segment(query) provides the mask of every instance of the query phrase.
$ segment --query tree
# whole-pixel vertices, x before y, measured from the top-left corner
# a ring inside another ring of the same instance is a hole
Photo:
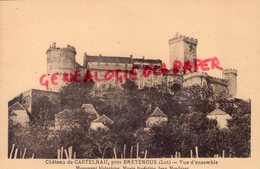
[[[138,88],[138,86],[135,81],[127,79],[126,82],[121,86],[125,89],[124,90],[132,92],[137,90]]]
[[[226,112],[227,112],[231,115],[235,114],[239,114],[241,116],[247,114],[251,114],[251,103],[243,100],[241,99],[222,99],[217,101],[220,103],[220,108]]]
[[[190,106],[194,107],[194,111],[203,112],[203,113],[207,113],[211,111],[215,108],[215,99],[214,94],[212,89],[207,87],[203,87],[199,85],[192,85],[194,86],[187,87],[178,92],[174,95],[174,100],[178,101],[181,105]]]
[[[223,150],[225,151],[225,157],[229,156],[229,153],[231,149],[229,143],[229,130],[227,129],[219,129],[219,128],[215,126],[215,127],[207,129],[205,132],[200,135],[200,139],[199,140],[201,144],[199,145],[200,151],[200,156],[208,157],[212,157],[216,154],[218,154],[220,156],[222,156]]]
[[[152,134],[152,138],[150,139],[150,143],[148,143],[147,148],[148,146],[149,157],[159,158],[162,157],[169,157],[175,153],[177,151],[181,151],[183,146],[181,148],[181,144],[183,140],[182,133],[177,115],[171,119],[171,121],[160,126],[155,126],[149,130]]]
[[[51,100],[46,96],[41,96],[43,97],[36,98],[32,106],[32,113],[29,113],[30,116],[33,123],[37,123],[39,125],[43,125],[44,121],[54,120],[54,115],[60,111],[60,105],[57,105],[51,102]]]
[[[9,126],[9,142],[8,144],[9,148],[9,152],[10,152],[12,144],[15,144],[16,148],[18,148],[19,149],[18,158],[21,158],[20,151],[25,149],[26,148],[27,149],[25,158],[31,157],[33,153],[35,158],[57,158],[57,147],[58,143],[56,139],[51,139],[49,130],[37,124],[31,124],[31,126],[29,127],[24,127],[19,125],[13,126]]]
[[[51,136],[51,140],[56,144],[55,150],[62,147],[67,148],[71,146],[72,146],[74,152],[76,152],[76,157],[79,158],[83,158],[84,154],[84,150],[82,148],[82,144],[83,146],[86,142],[86,139],[85,139],[88,134],[89,133],[85,130],[87,129],[75,127],[70,130],[66,131],[67,130],[58,130],[54,132],[52,138]]]
[[[181,85],[177,83],[175,83],[171,86],[171,90],[175,93],[181,90]]]
[[[63,108],[78,108],[83,104],[91,100],[91,93],[93,89],[95,83],[92,81],[89,81],[85,82],[77,83],[79,82],[73,82],[68,85],[63,87],[61,91],[61,103]]]
[[[167,123],[163,124],[159,126],[152,127],[149,132],[138,132],[137,138],[141,145],[147,149],[149,153],[149,157],[169,157],[177,152],[181,152],[181,157],[190,157],[190,150],[194,150],[195,146],[200,147],[200,157],[211,157],[217,152],[221,149],[222,144],[220,144],[223,139],[218,140],[214,140],[214,135],[218,138],[220,134],[216,135],[213,131],[215,130],[219,131],[216,121],[211,120],[207,119],[205,114],[196,112],[183,114],[179,116],[172,116]],[[209,144],[204,140],[208,140],[219,141],[214,144],[207,145]],[[218,147],[214,145],[220,145]]]
[[[182,157],[190,157],[190,150],[194,150],[195,146],[199,146],[199,157],[212,157],[216,154],[221,155],[224,149],[227,156],[234,157],[250,157],[251,121],[251,103],[240,99],[227,99],[224,95],[216,98],[220,104],[220,108],[231,115],[232,119],[228,121],[228,129],[218,129],[216,120],[209,120],[205,115],[214,109],[216,100],[212,90],[208,87],[194,86],[183,88],[173,95],[161,92],[155,88],[145,88],[142,90],[137,90],[137,84],[133,81],[129,81],[124,84],[124,90],[117,90],[111,91],[103,98],[91,96],[92,85],[90,84],[81,88],[79,84],[72,84],[63,88],[62,92],[63,106],[67,105],[71,108],[79,108],[84,102],[92,103],[95,107],[98,113],[105,114],[115,122],[106,130],[88,131],[89,123],[81,116],[78,118],[87,124],[86,128],[74,128],[69,131],[51,131],[41,125],[44,121],[49,119],[53,112],[49,108],[54,106],[47,97],[39,98],[35,104],[35,109],[38,114],[35,114],[35,121],[40,122],[32,124],[32,128],[28,129],[9,123],[14,126],[9,128],[9,151],[13,142],[19,144],[19,148],[27,148],[29,153],[35,152],[36,157],[43,158],[57,158],[57,148],[64,147],[73,146],[73,150],[77,152],[77,158],[114,158],[113,148],[115,148],[119,156],[123,151],[126,144],[127,149],[126,157],[130,157],[130,147],[139,143],[140,157],[143,157],[145,150],[148,150],[148,157],[169,157],[179,151]],[[148,105],[152,105],[152,110],[158,106],[168,117],[168,122],[162,124],[151,128],[150,130],[144,130],[147,117],[152,112],[147,110]],[[193,106],[193,110],[187,108]]]
[[[113,153],[113,148],[117,148],[117,143],[116,138],[113,132],[111,132],[104,130],[99,130],[97,131],[89,131],[89,132],[84,139],[85,141],[85,143],[80,147],[82,147],[84,152],[83,157],[88,158],[111,158],[114,156]]]
[[[234,157],[249,157],[250,155],[251,135],[251,119],[250,114],[240,115],[242,114],[233,114],[232,117],[232,119],[228,121],[228,126],[230,130],[229,138],[229,142],[231,149],[231,155]]]

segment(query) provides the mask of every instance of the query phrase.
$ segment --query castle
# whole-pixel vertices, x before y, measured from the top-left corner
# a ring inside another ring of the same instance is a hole
[[[107,71],[115,71],[119,70],[130,71],[133,67],[137,67],[141,69],[136,70],[137,77],[136,81],[139,90],[145,87],[162,87],[169,89],[174,85],[182,87],[187,87],[193,85],[201,85],[213,87],[214,93],[218,94],[224,91],[232,98],[236,98],[237,86],[237,70],[231,69],[223,69],[223,78],[217,78],[209,76],[206,72],[195,72],[191,73],[187,72],[185,73],[181,71],[176,74],[170,73],[159,75],[155,75],[151,73],[148,77],[142,78],[142,69],[146,66],[162,68],[162,61],[158,59],[133,58],[132,54],[128,57],[118,56],[101,56],[103,55],[96,56],[84,54],[83,66],[76,62],[76,49],[69,45],[67,47],[63,48],[56,47],[56,43],[53,43],[46,52],[47,56],[47,72],[49,75],[57,73],[61,74],[65,73],[72,74],[76,72],[79,73],[79,79],[83,79],[85,70],[96,71],[100,77],[104,77]],[[172,64],[176,60],[183,62],[189,61],[194,67],[194,61],[197,57],[197,48],[198,40],[196,39],[184,36],[177,33],[175,37],[169,40],[169,53],[171,69],[173,69]],[[95,83],[95,90],[104,90],[110,87],[121,87],[123,80],[106,80],[101,78],[101,80]],[[59,92],[63,86],[67,85],[60,75],[57,80],[57,85],[50,85],[49,89],[50,91]]]
[[[185,87],[196,85],[206,86],[211,87],[216,95],[220,94],[222,92],[226,92],[230,98],[235,98],[237,91],[237,71],[233,69],[223,69],[223,78],[218,78],[210,76],[204,72],[196,72],[190,73],[181,71],[176,74],[170,72],[166,74],[156,75],[152,73],[147,78],[142,78],[142,69],[148,66],[163,69],[163,65],[162,60],[157,59],[133,58],[132,54],[128,57],[118,56],[103,56],[101,55],[97,56],[89,55],[85,53],[83,65],[78,64],[75,57],[77,53],[75,48],[69,45],[63,48],[56,47],[56,43],[53,43],[46,52],[47,56],[47,74],[49,75],[57,73],[62,74],[66,73],[71,74],[77,72],[80,79],[84,78],[84,72],[88,70],[97,72],[102,78],[109,71],[113,70],[115,71],[120,70],[129,71],[134,67],[139,67],[140,69],[136,70],[136,76],[138,77],[135,81],[139,89],[143,89],[145,87],[154,87],[169,92],[171,91],[172,86]],[[48,90],[39,90],[33,89],[26,91],[9,101],[8,105],[9,107],[9,112],[13,112],[15,107],[19,107],[19,112],[27,113],[23,110],[26,110],[29,116],[33,114],[35,107],[35,103],[37,99],[44,96],[49,98],[57,107],[54,112],[62,112],[60,94],[61,88],[69,84],[59,76],[56,80],[56,85],[50,84],[50,85]],[[195,65],[193,61],[197,58],[197,48],[198,40],[178,34],[176,36],[169,40],[169,55],[171,64],[174,60],[178,60],[182,62],[190,61],[191,65]],[[121,88],[124,81],[116,80],[109,80],[101,79],[100,81],[95,83],[94,90],[103,92],[110,87]],[[175,68],[171,67],[171,71]]]

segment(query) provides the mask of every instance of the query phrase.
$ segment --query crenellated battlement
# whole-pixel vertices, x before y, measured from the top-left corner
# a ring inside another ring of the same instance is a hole
[[[196,77],[208,77],[208,74],[205,72],[192,72],[194,73],[184,74],[183,79],[184,80],[185,80]]]
[[[54,41],[52,44],[46,52],[47,58],[47,72],[48,74],[52,74],[56,72],[60,73],[64,73],[64,72],[68,73],[72,73],[76,70],[77,66],[75,57],[76,53],[76,49],[73,46],[67,45],[67,47],[59,48],[61,47],[56,47],[56,43]],[[50,85],[49,88],[50,91],[54,91],[58,92],[63,86],[67,85],[66,83],[61,80],[63,79],[59,77],[56,82],[60,85]]]
[[[198,39],[194,38],[179,34],[180,33],[176,33],[176,34],[173,38],[169,40],[169,44],[172,44],[178,42],[176,41],[180,41],[183,40],[191,43],[196,44],[198,43]]]
[[[61,47],[56,47],[56,43],[54,41],[51,46],[50,44],[50,47],[47,49],[46,54],[47,54],[52,51],[59,51],[60,50],[74,53],[76,56],[76,48],[72,46],[68,45],[66,46],[68,47],[59,48]]]
[[[237,76],[237,70],[235,69],[224,69],[223,72],[223,74],[233,74]]]
[[[222,78],[215,77],[209,76],[208,75],[208,80],[212,83],[218,83],[224,85],[228,86],[226,85],[228,85],[228,81],[226,79]]]

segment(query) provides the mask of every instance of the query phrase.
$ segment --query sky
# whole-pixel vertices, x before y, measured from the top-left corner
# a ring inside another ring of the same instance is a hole
[[[142,1],[138,0],[128,1],[113,1],[98,0],[96,1],[6,1],[0,2],[0,89],[2,99],[6,101],[29,89],[44,89],[39,83],[40,76],[46,72],[46,51],[52,42],[56,42],[58,46],[62,47],[68,44],[76,47],[78,63],[82,64],[84,51],[91,55],[98,55],[127,56],[151,58],[163,60],[169,67],[169,55],[168,40],[174,36],[176,32],[198,39],[198,58],[204,59],[217,56],[223,68],[233,68],[238,70],[238,98],[251,98],[254,93],[251,89],[257,86],[255,74],[258,70],[260,49],[260,19],[259,1],[241,1],[237,0],[223,1],[182,0]],[[213,71],[208,73],[221,78],[221,71]]]

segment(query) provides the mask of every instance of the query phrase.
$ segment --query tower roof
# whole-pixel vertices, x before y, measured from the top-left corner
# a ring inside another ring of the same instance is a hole
[[[211,111],[208,115],[229,115],[229,114],[218,108],[214,109],[216,110]]]
[[[96,119],[91,122],[97,123],[101,123],[99,122],[104,123],[113,123],[113,120],[112,120],[104,114],[100,116]]]
[[[150,117],[168,117],[157,107],[156,107],[152,114],[151,113]]]
[[[8,107],[8,111],[9,113],[13,111],[14,110],[24,110],[26,109],[22,106],[24,105],[22,105],[18,102],[15,102],[15,103]]]
[[[62,111],[55,115],[57,118],[64,119],[80,119],[85,118],[85,113],[83,109],[63,109]]]
[[[84,112],[94,115],[94,114],[98,116],[99,116],[99,115],[92,104],[84,104],[80,107],[82,108],[86,111]]]

